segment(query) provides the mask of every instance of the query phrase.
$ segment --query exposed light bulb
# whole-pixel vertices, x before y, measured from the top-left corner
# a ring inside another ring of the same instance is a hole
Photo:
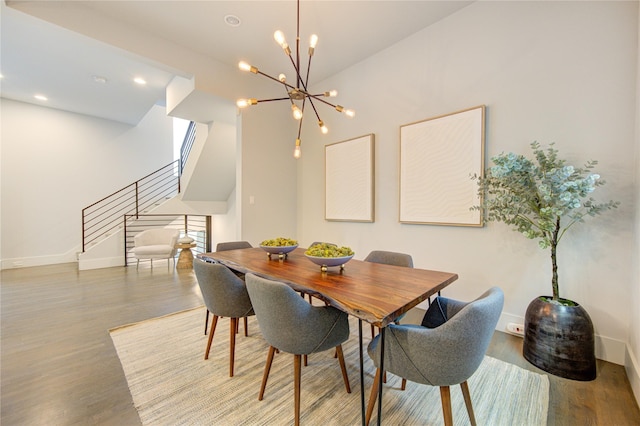
[[[258,70],[256,67],[252,66],[246,62],[245,61],[241,61],[238,65],[240,70],[245,71],[249,71],[255,74],[259,71]]]
[[[292,52],[291,51],[282,31],[278,30],[274,33],[274,38],[276,42],[280,45],[287,55],[288,55]]]
[[[327,97],[336,97],[338,93],[335,89],[324,93],[324,96]]]
[[[257,99],[253,98],[248,98],[250,99],[238,99],[236,103],[239,108],[244,108],[251,105],[255,105],[258,103]]]
[[[286,40],[282,31],[278,30],[274,32],[274,38],[277,43],[284,48],[285,45],[287,45]]]
[[[348,109],[346,109],[340,105],[336,105],[335,109],[339,112],[341,112],[343,113],[350,118],[353,118],[355,115],[355,111]]]
[[[321,131],[323,134],[327,134],[328,133],[328,129],[322,120],[319,120],[318,123],[319,126]]]
[[[282,73],[280,74],[279,74],[278,78],[280,82],[285,83],[286,81],[286,75]]]
[[[300,139],[296,139],[296,143],[293,155],[295,159],[299,159],[301,156]]]
[[[294,119],[299,120],[301,120],[303,115],[302,111],[297,107],[297,105],[292,103],[291,107],[293,114]]]
[[[308,52],[310,58],[311,57],[313,56],[318,39],[317,35],[313,34],[310,38],[310,44]]]

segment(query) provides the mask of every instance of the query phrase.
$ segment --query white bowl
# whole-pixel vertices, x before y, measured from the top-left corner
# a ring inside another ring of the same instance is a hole
[[[328,267],[340,266],[341,269],[344,269],[344,265],[353,258],[353,255],[340,257],[321,257],[305,255],[308,259],[314,263],[320,266],[322,271],[326,271]]]
[[[294,250],[298,247],[298,245],[288,246],[266,246],[260,245],[261,248],[267,252],[269,257],[271,257],[271,255],[279,255],[279,257],[286,257],[287,253],[288,253]]]

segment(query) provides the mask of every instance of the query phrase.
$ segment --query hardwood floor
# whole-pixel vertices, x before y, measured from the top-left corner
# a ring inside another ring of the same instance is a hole
[[[199,289],[192,270],[169,269],[163,262],[155,262],[153,270],[147,266],[110,268],[78,272],[76,263],[1,271],[1,413],[0,424],[7,425],[139,425],[140,421],[131,399],[123,372],[108,332],[110,328],[202,305]],[[598,360],[598,378],[591,382],[579,382],[549,376],[551,385],[548,425],[640,425],[640,411],[634,399],[623,367]],[[487,355],[542,373],[522,358],[522,339],[505,333],[496,332]]]

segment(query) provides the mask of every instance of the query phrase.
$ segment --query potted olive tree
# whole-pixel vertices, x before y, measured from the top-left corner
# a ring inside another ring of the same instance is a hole
[[[485,171],[484,177],[477,178],[481,205],[473,208],[482,210],[485,220],[505,223],[529,239],[538,240],[539,247],[550,251],[551,265],[551,295],[538,297],[531,302],[526,311],[523,355],[529,362],[554,375],[577,380],[593,380],[596,375],[593,326],[588,314],[578,303],[560,296],[558,275],[557,248],[565,233],[575,225],[618,206],[619,202],[611,201],[598,203],[590,196],[594,190],[605,183],[593,170],[597,161],[589,161],[582,167],[573,167],[558,157],[558,152],[552,145],[545,150],[536,142],[531,144],[534,159],[512,153],[504,153],[492,158],[493,166]]]

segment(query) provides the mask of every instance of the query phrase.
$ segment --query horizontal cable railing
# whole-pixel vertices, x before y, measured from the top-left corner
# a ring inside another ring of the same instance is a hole
[[[181,173],[183,171],[191,150],[195,141],[196,133],[196,127],[195,122],[191,121],[187,129],[183,142],[181,146],[180,155],[180,160],[181,162],[180,167]]]
[[[168,228],[180,230],[180,237],[187,236],[193,238],[196,245],[191,251],[196,255],[202,253],[211,252],[211,216],[201,215],[167,214],[125,214],[123,217],[125,239],[124,237],[125,251],[125,267],[136,260],[133,254],[134,239],[137,234],[145,230],[153,228]]]
[[[82,252],[86,251],[89,247],[122,226],[122,215],[138,216],[163,201],[174,196],[180,192],[180,160],[176,160],[133,183],[86,207],[82,211]]]

